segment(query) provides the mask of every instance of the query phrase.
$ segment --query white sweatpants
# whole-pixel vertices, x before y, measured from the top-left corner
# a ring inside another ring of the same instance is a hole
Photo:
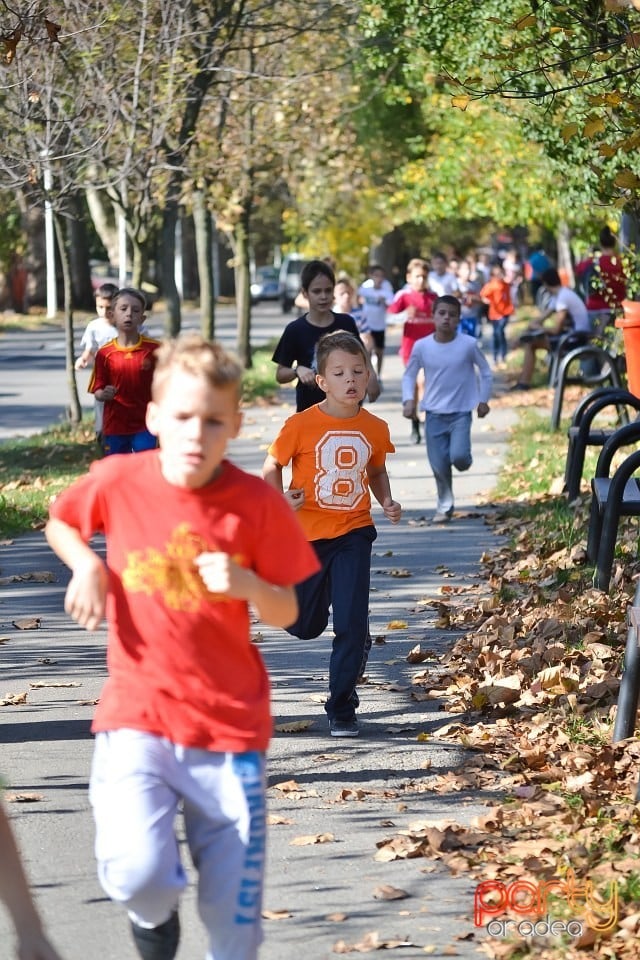
[[[261,912],[265,851],[265,787],[264,754],[256,751],[241,754],[221,753],[181,747],[151,734],[126,729],[97,734],[90,786],[90,798],[96,824],[96,854],[100,881],[107,895],[125,905],[133,922],[151,928],[165,922],[176,907],[187,880],[181,861],[174,825],[178,807],[182,805],[187,841],[198,876],[198,910],[209,935],[208,960],[255,960],[262,937]]]

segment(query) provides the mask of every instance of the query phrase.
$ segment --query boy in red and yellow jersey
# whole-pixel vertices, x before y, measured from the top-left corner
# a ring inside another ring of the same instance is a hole
[[[156,447],[156,439],[147,428],[145,419],[147,406],[151,398],[151,387],[153,372],[153,355],[159,346],[159,341],[140,335],[140,328],[144,320],[146,305],[145,296],[135,289],[122,288],[113,297],[107,313],[117,332],[116,337],[99,349],[96,355],[94,371],[88,388],[99,401],[104,401],[104,416],[102,436],[105,454],[138,452]]]
[[[323,569],[296,587],[299,606],[298,620],[286,630],[298,638],[311,639],[320,635],[327,626],[330,606],[333,612],[334,637],[330,662],[329,698],[325,706],[332,736],[355,737],[359,732],[355,711],[359,703],[356,684],[366,659],[369,638],[368,619],[371,546],[377,535],[371,514],[370,488],[390,521],[399,522],[402,507],[392,499],[385,463],[387,453],[394,452],[387,424],[361,407],[369,377],[368,355],[362,343],[349,333],[338,331],[322,336],[317,347],[317,382],[326,395],[324,401],[290,417],[269,449],[262,476],[277,489],[283,491],[282,472],[286,464],[292,463],[292,485],[285,495],[297,513]]]

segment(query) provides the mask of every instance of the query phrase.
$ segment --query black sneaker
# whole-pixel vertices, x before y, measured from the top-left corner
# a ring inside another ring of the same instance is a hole
[[[518,382],[509,389],[513,392],[516,391],[526,391],[530,389],[530,385],[522,382]]]
[[[346,720],[342,720],[334,718],[329,721],[330,731],[330,735],[333,737],[353,738],[359,736],[359,728],[357,719]]]
[[[148,928],[142,927],[131,921],[131,926],[133,937],[139,956],[144,960],[174,960],[178,949],[180,937],[180,923],[178,914],[176,910],[166,922],[156,927]]]

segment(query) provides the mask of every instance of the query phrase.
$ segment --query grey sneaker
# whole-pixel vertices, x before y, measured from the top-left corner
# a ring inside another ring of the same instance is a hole
[[[349,737],[351,738],[359,736],[359,729],[357,720],[355,718],[351,720],[341,720],[333,718],[329,721],[330,731],[330,735],[333,737]]]
[[[437,511],[432,518],[432,522],[436,524],[444,524],[450,522],[452,514],[450,511],[444,512]]]

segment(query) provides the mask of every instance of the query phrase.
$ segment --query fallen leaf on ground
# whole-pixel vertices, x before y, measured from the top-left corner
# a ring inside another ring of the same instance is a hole
[[[25,704],[27,701],[28,692],[26,691],[20,694],[8,693],[2,698],[0,698],[0,706],[15,705]]]
[[[282,910],[272,910],[264,909],[261,914],[262,918],[266,920],[280,920],[290,918],[292,915],[290,911],[284,909]]]
[[[10,803],[32,803],[41,801],[44,799],[43,795],[32,793],[20,793],[16,794],[11,794],[5,795],[4,800]]]
[[[55,575],[49,571],[37,571],[28,573],[16,574],[0,578],[0,587],[15,582],[38,582],[40,583],[55,582]]]
[[[290,841],[290,845],[299,846],[319,844],[334,842],[335,838],[333,834],[329,833],[323,833],[321,834],[301,836],[295,838]]]
[[[42,688],[46,687],[61,688],[77,687],[81,686],[81,682],[71,681],[66,682],[62,681],[34,681],[29,683],[31,688]]]
[[[31,630],[38,629],[43,619],[39,617],[32,617],[18,620],[12,622],[13,626],[21,630]]]
[[[374,889],[373,894],[374,899],[386,901],[405,899],[410,896],[406,891],[388,884],[382,884]]]
[[[301,732],[310,728],[313,724],[314,720],[301,720],[297,721],[293,721],[275,725],[275,729],[277,732],[292,733]]]
[[[393,630],[397,630],[408,629],[408,622],[403,620],[391,620],[387,625],[387,629]]]

